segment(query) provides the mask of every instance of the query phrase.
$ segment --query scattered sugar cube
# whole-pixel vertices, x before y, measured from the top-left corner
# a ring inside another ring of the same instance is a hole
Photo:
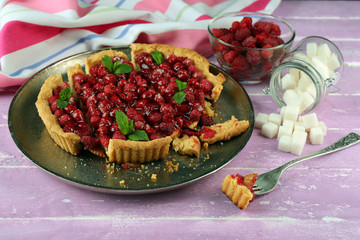
[[[286,120],[283,121],[282,125],[285,126],[290,127],[293,131],[294,127],[294,121],[286,119]]]
[[[304,92],[305,91],[306,91],[309,86],[313,83],[309,76],[306,74],[301,74],[301,76],[299,80],[297,88]]]
[[[279,139],[278,146],[278,150],[285,152],[291,152],[291,146],[292,138],[290,136],[284,135]]]
[[[280,114],[272,113],[269,115],[268,122],[271,122],[279,126],[281,125],[281,116]]]
[[[311,129],[313,127],[317,127],[318,125],[318,119],[316,113],[310,113],[312,114],[303,115],[302,117],[304,124],[305,129]]]
[[[339,66],[340,68],[340,63],[336,55],[337,54],[332,53],[328,59],[327,64],[327,65],[330,70],[334,70],[338,68]]]
[[[309,138],[311,143],[315,145],[315,144],[318,145],[322,144],[323,142],[324,137],[324,133],[320,127],[312,127],[310,130]]]
[[[320,121],[318,125],[318,128],[319,126],[322,130],[324,134],[325,137],[327,133],[327,127],[324,123],[323,121]]]
[[[282,122],[284,119],[284,115],[286,110],[286,106],[282,106],[280,112]]]
[[[302,152],[306,142],[307,137],[307,133],[305,132],[298,131],[294,131],[291,142],[291,153],[298,155],[301,155]]]
[[[293,129],[291,127],[287,126],[280,126],[278,130],[277,136],[277,140],[280,140],[281,137],[285,135],[291,137],[292,135]]]
[[[278,131],[278,125],[275,124],[271,122],[268,122],[264,124],[261,129],[261,135],[262,135],[268,138],[274,138],[276,135]]]
[[[306,129],[305,128],[303,124],[299,122],[295,123],[294,127],[294,131],[301,131],[305,132]]]
[[[309,92],[303,92],[300,96],[300,100],[302,104],[305,108],[307,108],[312,105],[315,101],[314,99]]]
[[[284,91],[283,98],[284,102],[288,105],[298,105],[299,103],[299,97],[296,91],[292,89],[291,89]]]
[[[317,55],[317,49],[318,47],[316,43],[314,42],[310,42],[312,43],[307,43],[306,50],[307,56],[311,58],[312,57]]]
[[[288,105],[284,114],[284,121],[286,120],[290,120],[295,122],[297,120],[299,113],[299,108],[298,106],[294,106]]]
[[[288,73],[281,78],[281,83],[282,89],[286,90],[290,89],[294,89],[297,85],[297,81],[295,76],[289,73]]]
[[[317,49],[317,56],[323,56],[327,58],[329,58],[332,52],[331,51],[327,43],[322,43],[324,44],[320,44]]]
[[[254,127],[258,129],[261,129],[264,123],[268,122],[269,115],[265,113],[258,113],[255,119]]]

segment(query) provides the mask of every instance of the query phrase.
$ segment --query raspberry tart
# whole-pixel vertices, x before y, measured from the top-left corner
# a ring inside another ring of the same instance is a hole
[[[159,44],[131,44],[131,62],[125,53],[113,50],[107,50],[101,51],[85,59],[85,73],[79,64],[72,66],[68,71],[68,79],[72,102],[77,103],[76,111],[80,108],[85,119],[81,125],[87,123],[92,132],[85,135],[78,135],[76,129],[72,135],[76,141],[72,140],[65,144],[61,144],[50,134],[58,145],[72,154],[78,154],[82,147],[89,150],[94,154],[108,158],[109,162],[137,164],[157,160],[166,156],[169,151],[170,144],[175,138],[178,153],[200,157],[200,139],[207,127],[213,126],[213,115],[212,104],[217,101],[222,91],[225,78],[221,73],[216,76],[209,72],[210,63],[204,57],[189,49]],[[56,113],[51,109],[53,98],[61,98],[51,96],[50,91],[56,92],[59,85],[67,84],[55,79],[60,77],[51,76],[45,82],[38,96],[42,103],[37,105],[39,113],[49,132],[53,125],[57,125],[57,130],[65,132],[59,119],[55,118]],[[227,140],[242,133],[238,131],[216,141]],[[68,151],[65,146],[72,143],[78,151]],[[44,113],[54,120],[50,123],[43,117]],[[192,149],[187,147],[190,143],[198,143]]]

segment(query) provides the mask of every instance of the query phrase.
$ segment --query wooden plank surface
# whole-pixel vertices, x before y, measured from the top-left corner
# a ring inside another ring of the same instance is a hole
[[[360,239],[360,233],[360,144],[347,150],[301,163],[291,168],[284,173],[277,188],[270,194],[258,197],[242,212],[221,192],[221,183],[226,175],[237,173],[245,174],[254,172],[263,173],[292,159],[294,155],[277,151],[277,142],[273,139],[267,139],[259,135],[259,131],[255,129],[249,142],[244,149],[234,160],[221,170],[189,186],[173,191],[157,194],[133,196],[114,195],[87,191],[62,182],[38,168],[17,149],[11,138],[7,123],[8,109],[14,93],[1,92],[0,97],[0,232],[0,239],[155,239],[286,239]],[[306,144],[303,154],[313,152],[334,142],[352,131],[360,135],[360,2],[354,1],[343,2],[309,1],[283,1],[274,14],[290,22],[297,32],[296,43],[302,38],[311,35],[319,35],[328,38],[338,45],[344,56],[345,62],[344,75],[337,86],[342,90],[331,94],[317,107],[316,112],[320,120],[324,121],[329,128],[323,145],[317,146]],[[253,86],[245,86],[253,103],[255,112],[277,112],[279,108],[270,97],[263,94],[262,90],[268,83]]]

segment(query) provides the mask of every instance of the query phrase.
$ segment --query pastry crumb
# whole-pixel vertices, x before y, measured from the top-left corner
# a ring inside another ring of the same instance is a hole
[[[151,176],[151,180],[156,181],[157,179],[157,174],[152,174]]]

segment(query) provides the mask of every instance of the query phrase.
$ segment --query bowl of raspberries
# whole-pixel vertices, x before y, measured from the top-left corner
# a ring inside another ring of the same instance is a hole
[[[267,14],[251,12],[230,12],[216,17],[211,20],[208,25],[209,37],[212,49],[220,66],[236,80],[241,83],[246,84],[254,84],[269,80],[272,72],[287,56],[295,37],[295,31],[292,26],[283,19]]]

